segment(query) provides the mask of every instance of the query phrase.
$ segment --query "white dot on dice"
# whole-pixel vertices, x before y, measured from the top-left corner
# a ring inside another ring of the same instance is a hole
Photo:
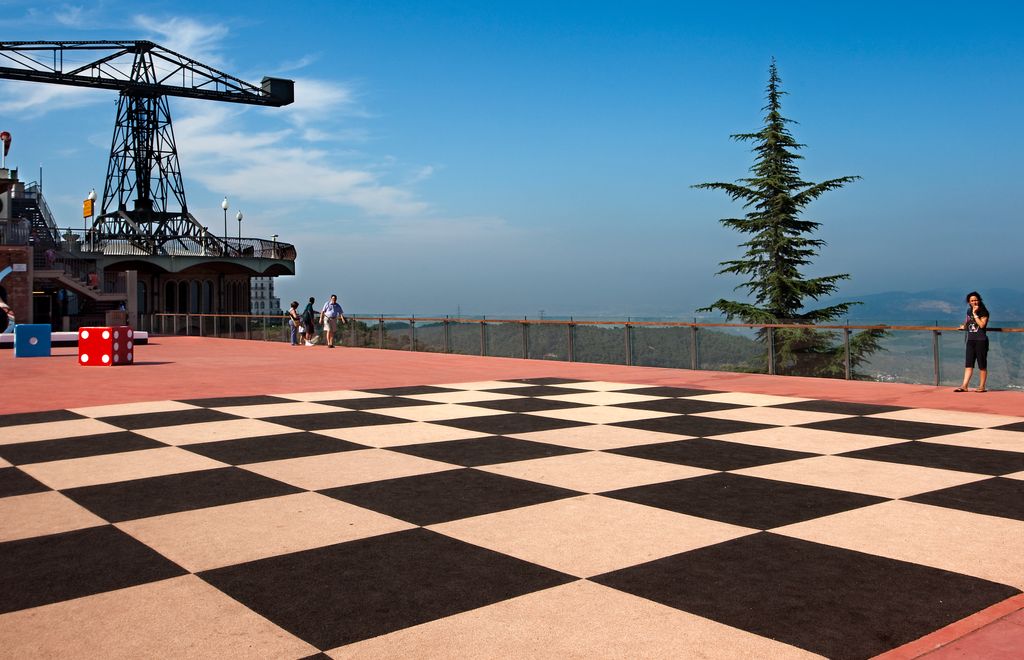
[[[101,359],[104,364],[109,363],[110,361],[110,356],[105,354],[106,355],[103,355]]]
[[[81,359],[82,362],[85,363],[89,361],[89,355],[87,354],[82,354],[80,359]]]
[[[102,334],[102,338],[105,340],[110,338],[110,331],[104,330]]]

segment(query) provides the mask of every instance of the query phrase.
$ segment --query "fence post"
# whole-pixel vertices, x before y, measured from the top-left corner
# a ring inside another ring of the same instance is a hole
[[[775,352],[775,336],[773,327],[767,327],[768,347],[768,371],[769,375],[776,375]]]
[[[186,313],[185,318],[185,335],[188,336],[190,335],[190,315]]]
[[[850,340],[851,332],[848,326],[844,330],[844,357],[845,379],[849,381],[852,377],[852,362]]]
[[[416,349],[416,326],[415,319],[413,316],[410,320],[410,350],[415,353]]]
[[[267,318],[268,317],[264,316],[261,318],[262,328],[263,340],[267,342]]]
[[[624,326],[625,358],[625,366],[632,366],[632,355],[631,326],[628,321]]]
[[[252,331],[251,316],[242,316],[245,327],[245,336],[247,340],[252,340],[251,331]]]
[[[699,367],[698,352],[698,328],[695,324],[690,326],[691,331],[690,336],[691,340],[690,345],[691,369],[696,371]]]
[[[933,350],[934,382],[935,386],[939,386],[941,381],[940,364],[940,339],[941,331],[937,330],[932,330]]]
[[[384,320],[382,315],[379,315],[378,322],[378,348],[383,349],[385,345],[384,330]]]
[[[479,338],[480,342],[480,356],[486,356],[486,324],[485,320],[481,320],[480,325],[480,334]]]
[[[569,362],[575,362],[574,337],[575,326],[570,316],[570,322],[566,325],[567,333],[567,357]]]
[[[444,353],[450,353],[450,333],[449,320],[447,314],[443,322],[443,329]]]
[[[523,359],[529,359],[529,335],[528,324],[525,316],[522,325],[522,349],[523,353],[522,355]]]

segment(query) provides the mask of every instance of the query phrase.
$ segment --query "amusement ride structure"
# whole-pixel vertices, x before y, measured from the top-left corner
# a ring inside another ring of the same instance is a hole
[[[93,213],[91,194],[82,215],[92,222],[80,238],[59,230],[43,201],[38,185],[35,211],[21,213],[33,223],[29,242],[38,254],[47,250],[49,263],[37,263],[37,271],[50,272],[51,266],[69,256],[95,260],[93,272],[102,289],[103,272],[132,271],[148,282],[148,293],[139,297],[139,307],[148,311],[246,312],[238,277],[294,274],[295,248],[276,240],[232,238],[214,235],[189,210],[181,174],[168,97],[177,97],[274,107],[286,106],[294,101],[294,82],[265,76],[257,86],[147,40],[120,41],[0,41],[0,79],[105,89],[119,92],[115,125],[99,213]],[[33,185],[18,187],[17,170],[6,170],[6,181],[0,181],[0,193],[11,197],[9,206],[14,207],[18,199],[33,199]],[[12,222],[6,236],[17,236]],[[174,281],[174,294],[167,283]]]

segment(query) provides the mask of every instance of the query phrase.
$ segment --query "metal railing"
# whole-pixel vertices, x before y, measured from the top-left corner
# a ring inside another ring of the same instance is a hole
[[[789,375],[817,376],[882,381],[939,384],[959,382],[963,361],[962,332],[951,326],[893,325],[826,325],[710,323],[663,321],[417,317],[351,315],[336,334],[336,343],[343,346],[520,358]],[[279,315],[162,313],[143,317],[141,328],[157,335],[191,335],[272,341],[290,341],[287,319]],[[1024,389],[1024,328],[991,328],[990,384],[995,387]],[[879,349],[859,358],[855,346],[859,334],[875,331]],[[808,341],[805,353],[779,337],[792,339],[794,332]]]
[[[259,238],[230,238],[226,240],[211,233],[202,238],[182,237],[167,242],[162,246],[160,254],[172,256],[192,256],[294,260],[297,254],[295,245],[278,241]],[[86,229],[66,227],[58,230],[65,250],[100,256],[152,256],[152,252],[125,239],[115,239],[103,238],[101,234]]]

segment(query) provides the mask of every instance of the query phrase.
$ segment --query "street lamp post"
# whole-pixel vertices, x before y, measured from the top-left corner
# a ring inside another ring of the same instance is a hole
[[[272,234],[272,258],[276,259],[278,258],[277,249],[277,244],[278,234]]]
[[[87,196],[88,204],[86,205],[88,213],[86,215],[90,221],[94,215],[94,203],[97,197],[94,187]],[[86,218],[83,218],[83,225],[84,229],[83,238],[83,247],[85,243],[86,236],[89,236],[90,252],[92,248],[92,237],[88,230],[88,227],[86,222]]]
[[[225,196],[222,202],[221,206],[223,210],[224,216],[224,233],[223,233],[225,244],[227,244],[228,237],[227,230],[227,211],[229,208],[229,203],[227,197]]]
[[[241,242],[241,225],[243,218],[243,213],[239,210],[236,215],[236,219],[238,223],[238,246],[239,254],[241,254],[242,245]]]

